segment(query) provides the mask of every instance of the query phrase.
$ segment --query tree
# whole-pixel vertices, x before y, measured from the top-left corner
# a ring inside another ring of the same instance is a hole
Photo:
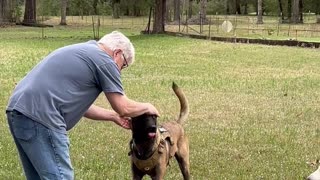
[[[2,23],[13,22],[15,20],[14,17],[14,9],[16,8],[16,4],[15,1],[9,0],[0,0],[0,24]]]
[[[300,23],[303,23],[303,0],[300,0],[299,3],[299,19]]]
[[[112,6],[113,14],[113,18],[118,19],[120,18],[120,0],[112,0]]]
[[[241,9],[240,0],[235,0],[236,12],[236,14],[241,14]]]
[[[192,12],[193,0],[189,0],[188,9],[188,18],[189,20],[192,16]]]
[[[307,12],[314,12],[316,15],[316,23],[320,23],[320,1],[318,0],[307,0],[303,1],[305,2],[305,8]]]
[[[243,14],[246,15],[248,15],[248,0],[244,0],[243,4],[244,2],[244,10]]]
[[[263,0],[258,0],[257,8],[258,10],[257,24],[263,24],[263,13],[262,6]]]
[[[166,4],[166,0],[155,0],[155,15],[153,27],[153,33],[164,33],[165,31],[165,20]]]
[[[66,13],[67,5],[68,1],[67,3],[68,0],[61,0],[61,20],[60,25],[67,25],[66,20]]]
[[[285,21],[284,20],[284,14],[282,2],[281,0],[278,0],[279,10],[279,16],[281,16],[281,22]]]
[[[172,10],[172,6],[170,0],[167,0],[166,3],[166,20],[167,22],[171,22],[172,20],[171,15],[172,17],[172,12],[171,14]]]
[[[133,11],[132,15],[135,16],[141,16],[142,15],[140,6],[139,1],[135,0],[133,0],[133,4],[134,3],[132,7],[132,11]]]
[[[201,0],[200,3],[200,13],[201,19],[206,20],[206,18],[207,12],[206,14],[207,6],[207,0]]]
[[[292,15],[292,0],[288,0],[287,10],[288,20],[290,20]]]
[[[320,24],[320,1],[317,0],[316,3],[316,7],[315,14],[316,12],[317,21],[316,22]]]
[[[94,14],[97,15],[99,14],[97,6],[98,6],[98,0],[93,0],[93,6],[92,4],[93,8]]]
[[[7,22],[8,20],[8,4],[7,0],[3,0],[1,1],[0,2],[0,23]]]
[[[25,11],[24,16],[23,23],[28,24],[36,24],[36,0],[25,0]]]
[[[229,15],[230,13],[230,8],[229,3],[230,5],[230,0],[225,0],[226,14]]]
[[[180,0],[174,0],[174,21],[179,21],[180,17]]]
[[[303,23],[302,12],[302,8],[303,8],[301,0],[293,0],[292,13],[291,22],[294,23]]]

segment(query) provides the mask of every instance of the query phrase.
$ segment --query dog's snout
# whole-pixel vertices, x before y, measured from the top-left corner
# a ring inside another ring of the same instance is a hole
[[[156,125],[152,125],[149,130],[151,132],[156,132],[157,128],[157,126]]]

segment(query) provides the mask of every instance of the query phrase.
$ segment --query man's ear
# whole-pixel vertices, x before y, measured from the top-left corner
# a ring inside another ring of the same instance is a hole
[[[123,51],[120,49],[115,49],[114,52],[116,54],[121,53]]]

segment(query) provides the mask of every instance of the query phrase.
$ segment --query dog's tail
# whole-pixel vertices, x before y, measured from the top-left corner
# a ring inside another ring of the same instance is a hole
[[[172,84],[172,88],[174,92],[178,98],[180,103],[180,112],[179,117],[177,121],[179,124],[183,124],[184,122],[187,118],[189,114],[189,107],[187,99],[184,93],[181,88],[179,88],[177,84],[174,81]]]

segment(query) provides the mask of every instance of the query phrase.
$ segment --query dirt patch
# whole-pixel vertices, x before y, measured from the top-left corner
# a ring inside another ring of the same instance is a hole
[[[230,42],[235,43],[241,43],[260,44],[268,45],[281,46],[290,46],[295,47],[314,48],[318,48],[320,47],[320,43],[318,42],[310,42],[294,40],[278,40],[258,39],[241,38],[233,37],[210,37],[202,35],[193,35],[166,31],[165,34],[176,36],[180,36],[199,39],[204,39],[216,41]]]

